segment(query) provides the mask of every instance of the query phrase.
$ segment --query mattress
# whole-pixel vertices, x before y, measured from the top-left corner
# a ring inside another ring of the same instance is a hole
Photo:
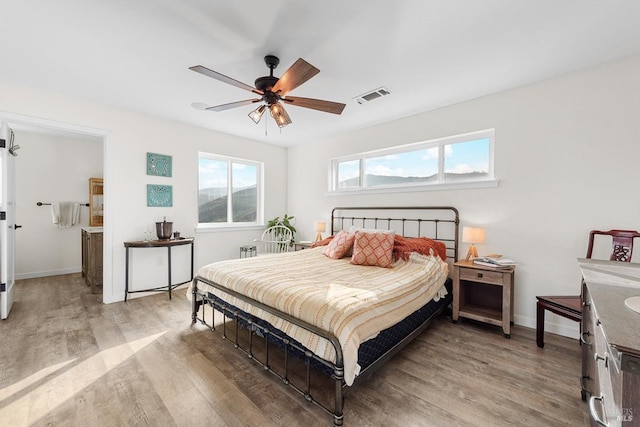
[[[317,327],[335,336],[339,340],[344,358],[345,382],[350,386],[361,368],[358,362],[358,351],[360,344],[376,336],[382,331],[396,324],[431,301],[445,297],[448,293],[444,284],[448,274],[448,265],[437,256],[427,256],[414,253],[406,260],[400,259],[390,268],[351,265],[348,258],[332,260],[322,254],[322,247],[301,251],[219,262],[202,267],[198,273],[199,277],[224,286]],[[335,362],[336,358],[334,347],[327,340],[260,309],[246,303],[200,281],[197,285],[199,292],[211,294],[254,316],[264,320],[297,341],[322,359]]]

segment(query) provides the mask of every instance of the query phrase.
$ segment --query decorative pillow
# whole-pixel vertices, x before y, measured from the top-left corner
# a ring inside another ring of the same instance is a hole
[[[370,233],[371,232],[356,231],[354,245],[353,253],[350,263],[357,265],[376,266],[388,268],[392,266],[392,257],[395,233],[393,231]]]
[[[323,254],[330,258],[335,259],[339,259],[343,257],[353,246],[355,238],[355,234],[349,233],[341,229],[334,237],[327,246],[323,249]]]

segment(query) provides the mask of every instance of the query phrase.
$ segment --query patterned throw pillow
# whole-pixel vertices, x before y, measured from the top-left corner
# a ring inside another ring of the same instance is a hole
[[[368,266],[391,267],[395,233],[393,231],[381,233],[382,232],[373,233],[360,231],[356,231],[353,254],[351,260],[351,264]]]
[[[354,243],[355,238],[355,234],[340,230],[334,237],[331,241],[325,248],[323,251],[323,254],[330,258],[335,259],[339,259],[343,257],[352,247]]]

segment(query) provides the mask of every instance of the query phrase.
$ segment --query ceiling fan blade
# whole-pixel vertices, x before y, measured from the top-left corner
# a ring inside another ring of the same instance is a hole
[[[306,82],[321,71],[300,57],[279,79],[272,89],[273,92],[282,96]]]
[[[282,97],[282,101],[294,106],[302,107],[316,110],[335,114],[340,115],[345,108],[346,104],[317,99],[298,97],[287,96],[289,97],[283,98]]]
[[[232,103],[223,104],[206,108],[204,109],[207,111],[214,111],[218,112],[223,111],[234,108],[259,102],[263,100],[255,98],[257,99],[252,99],[234,102]]]
[[[215,79],[220,81],[237,87],[243,89],[247,90],[260,95],[264,94],[261,90],[246,84],[207,68],[201,65],[189,67],[189,69],[204,75]]]
[[[190,104],[193,108],[204,111],[205,110],[209,107],[209,105],[201,102],[194,102]]]

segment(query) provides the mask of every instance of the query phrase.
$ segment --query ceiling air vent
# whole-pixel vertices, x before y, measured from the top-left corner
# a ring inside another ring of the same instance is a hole
[[[384,87],[379,88],[374,90],[366,93],[355,98],[353,100],[359,104],[363,104],[385,96],[390,95],[390,91]]]

